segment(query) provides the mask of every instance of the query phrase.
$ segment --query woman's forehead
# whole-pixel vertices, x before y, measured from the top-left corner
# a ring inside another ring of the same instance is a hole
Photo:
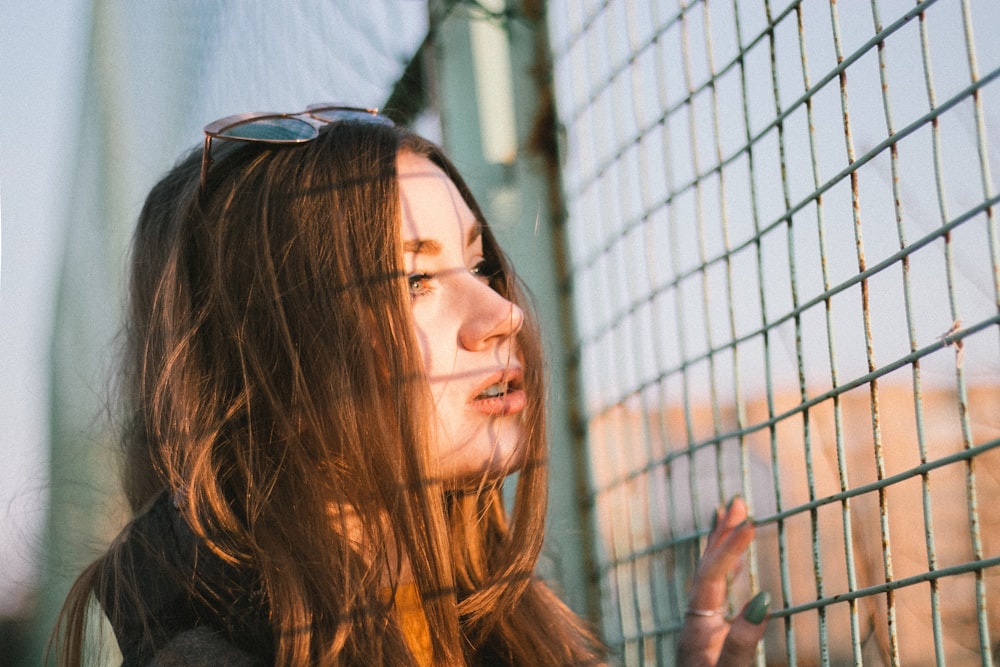
[[[442,169],[425,157],[402,151],[397,159],[401,213],[401,235],[408,252],[415,250],[414,244],[419,245],[421,251],[440,252],[442,244],[456,243],[460,248],[474,243],[481,234],[481,225],[453,182]]]

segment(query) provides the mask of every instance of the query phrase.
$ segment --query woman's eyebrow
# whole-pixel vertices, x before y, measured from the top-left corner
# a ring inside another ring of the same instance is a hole
[[[437,255],[441,253],[442,246],[439,241],[432,239],[411,239],[403,241],[403,248],[404,252],[409,253],[431,255]],[[482,236],[482,224],[477,220],[470,228],[468,233],[466,243],[468,247],[472,245]]]
[[[468,234],[467,242],[467,246],[471,246],[481,237],[482,233],[482,223],[477,219],[470,228]]]
[[[404,252],[408,253],[432,255],[437,255],[441,253],[442,247],[439,241],[434,240],[414,239],[404,241],[403,246]]]

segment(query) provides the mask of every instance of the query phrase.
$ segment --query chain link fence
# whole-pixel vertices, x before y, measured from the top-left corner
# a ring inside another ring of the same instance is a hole
[[[996,171],[1000,157],[1000,5],[992,0],[861,1],[789,0],[552,0],[548,12],[559,122],[564,128],[563,172],[577,346],[590,472],[588,501],[596,536],[596,565],[604,632],[625,664],[671,664],[686,598],[685,590],[714,508],[738,493],[745,497],[760,528],[743,572],[732,584],[735,602],[762,588],[773,593],[773,617],[759,660],[768,664],[992,664],[1000,638],[1000,324],[1000,251]]]

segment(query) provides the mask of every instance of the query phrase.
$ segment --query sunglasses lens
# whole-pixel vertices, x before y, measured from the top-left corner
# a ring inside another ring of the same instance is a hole
[[[219,137],[238,139],[262,141],[276,143],[286,142],[293,143],[313,139],[317,134],[317,130],[309,123],[301,119],[290,117],[273,116],[256,119],[229,127],[219,132]]]
[[[384,125],[393,125],[393,122],[388,118],[375,112],[362,109],[357,109],[337,107],[331,107],[327,108],[320,108],[310,109],[308,112],[312,117],[327,123],[344,122],[354,122]]]

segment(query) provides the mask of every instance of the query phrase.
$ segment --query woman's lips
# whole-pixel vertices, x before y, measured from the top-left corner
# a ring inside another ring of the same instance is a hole
[[[520,369],[507,369],[492,376],[482,384],[469,401],[469,405],[476,411],[492,416],[504,416],[518,413],[525,408],[527,400],[526,394],[522,387],[522,375]]]
[[[525,392],[520,389],[507,391],[509,392],[500,396],[489,398],[477,398],[471,403],[471,407],[478,411],[491,416],[504,416],[518,413],[524,409],[527,401]]]

